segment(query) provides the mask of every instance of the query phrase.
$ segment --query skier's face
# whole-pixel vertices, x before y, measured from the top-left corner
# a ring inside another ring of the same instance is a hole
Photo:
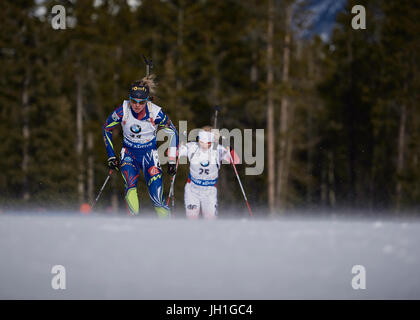
[[[199,142],[201,149],[206,150],[210,148],[212,143],[210,142],[206,143],[208,142],[203,142],[199,141]]]
[[[130,102],[130,104],[134,112],[139,113],[143,111],[146,105],[146,101],[138,102],[134,100],[131,99]]]

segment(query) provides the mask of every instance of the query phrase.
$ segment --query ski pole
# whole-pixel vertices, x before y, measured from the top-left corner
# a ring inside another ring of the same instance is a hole
[[[232,156],[230,152],[229,153],[230,159],[236,176],[238,181],[247,206],[250,217],[253,218],[253,214],[247,198],[242,184],[238,173],[234,162]],[[217,129],[217,118],[218,114],[221,109],[222,108],[218,105],[217,104],[214,108],[215,112],[214,124],[214,128]],[[222,140],[226,138],[222,136]]]
[[[92,211],[97,202],[101,194],[105,187],[113,172],[113,171],[114,170],[110,169],[107,177],[102,187],[101,188],[99,193],[91,207],[92,209]]]
[[[146,76],[149,76],[150,72],[150,68],[151,69],[153,68],[153,64],[152,60],[148,60],[144,55],[144,53],[142,56],[146,65]]]
[[[169,205],[170,198],[172,198],[172,208],[174,208],[174,185],[176,176],[176,172],[171,178],[171,182],[170,189],[167,200],[167,205]],[[177,170],[179,162],[179,158],[178,156],[176,163],[176,170]]]
[[[221,107],[218,105],[217,104],[214,108],[215,112],[214,123],[214,129],[217,129],[217,118],[218,114],[221,110]]]
[[[169,205],[170,197],[172,197],[172,206],[174,209],[174,186],[176,175],[176,173],[175,174],[175,175],[171,177],[171,179],[170,190],[168,194],[167,203],[165,204]],[[185,142],[187,138],[187,132],[185,131],[181,133],[183,134],[181,135],[185,138]],[[176,171],[177,172],[178,167],[179,163],[179,155],[178,155],[176,163]],[[181,141],[180,144],[179,149],[184,145],[184,141]]]
[[[238,173],[234,162],[232,156],[230,152],[229,153],[230,159],[234,169],[234,171],[240,186],[242,192],[248,209],[249,214],[252,219],[253,215],[253,214],[251,209],[247,198],[243,187]]]

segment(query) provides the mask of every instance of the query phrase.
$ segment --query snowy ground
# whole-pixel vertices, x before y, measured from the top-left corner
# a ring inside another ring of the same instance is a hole
[[[420,299],[420,221],[353,220],[332,218],[315,219],[283,218],[275,220],[221,219],[217,221],[189,221],[182,219],[162,220],[147,218],[65,215],[39,215],[1,214],[0,219],[0,299],[7,299],[373,299]],[[353,265],[363,265],[366,270],[366,290],[354,290],[351,286]],[[51,268],[55,265],[64,265],[66,272],[66,290],[53,290]]]

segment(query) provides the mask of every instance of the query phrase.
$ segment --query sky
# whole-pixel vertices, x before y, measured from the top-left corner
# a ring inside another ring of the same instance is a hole
[[[303,33],[303,37],[309,37],[318,34],[324,41],[328,40],[334,27],[337,13],[343,10],[347,0],[308,0],[309,4],[308,7],[312,12],[307,22],[308,24],[313,26],[312,30],[309,30]]]

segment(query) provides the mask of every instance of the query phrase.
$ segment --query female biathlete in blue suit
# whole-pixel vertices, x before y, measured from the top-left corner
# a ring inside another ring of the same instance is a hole
[[[137,183],[140,171],[143,172],[152,202],[159,217],[168,217],[170,212],[163,197],[162,174],[157,151],[156,133],[158,128],[163,128],[169,136],[170,144],[168,155],[168,173],[173,176],[176,172],[176,156],[178,145],[178,133],[171,121],[159,106],[151,102],[150,95],[154,93],[155,84],[153,74],[133,83],[129,91],[129,100],[125,100],[107,119],[103,127],[104,140],[108,157],[108,168],[120,170],[125,184],[125,197],[130,213],[136,216],[139,212],[139,203],[137,193]],[[122,127],[123,137],[123,145],[120,160],[115,156],[112,140],[112,130],[120,123]]]

